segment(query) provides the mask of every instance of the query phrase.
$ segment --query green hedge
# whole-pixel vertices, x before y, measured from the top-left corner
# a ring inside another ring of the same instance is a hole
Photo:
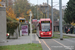
[[[32,33],[36,33],[37,30],[32,30]]]
[[[7,33],[10,33],[12,36],[15,30],[15,28],[16,30],[19,25],[19,23],[17,22],[7,22]]]

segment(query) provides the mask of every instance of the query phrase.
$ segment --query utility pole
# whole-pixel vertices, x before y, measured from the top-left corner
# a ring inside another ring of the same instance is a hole
[[[60,14],[59,12],[60,16],[60,24],[59,22],[60,26],[60,40],[63,40],[62,28],[62,0],[59,0],[59,4]]]
[[[54,24],[53,12],[53,0],[51,0],[51,10],[52,22],[52,38],[54,35],[54,25],[53,22]]]
[[[49,8],[48,4],[49,0],[47,0],[47,18],[49,18]]]

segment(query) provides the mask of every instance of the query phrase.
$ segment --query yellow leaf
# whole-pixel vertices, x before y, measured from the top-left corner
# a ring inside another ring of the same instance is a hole
[[[1,0],[0,1],[1,3]]]
[[[2,7],[1,3],[0,6]]]
[[[29,14],[31,10],[30,8],[27,12],[27,14]]]

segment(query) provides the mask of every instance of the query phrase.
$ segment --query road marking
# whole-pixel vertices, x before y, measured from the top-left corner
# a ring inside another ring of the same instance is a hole
[[[41,43],[41,42],[35,33],[36,39],[37,41],[38,39],[39,43]]]
[[[43,39],[42,40],[46,46],[47,46],[49,50],[51,50],[51,49],[46,43]]]
[[[39,43],[41,43],[41,42],[38,38]]]
[[[66,48],[71,49],[69,50],[73,50],[67,46],[66,46],[59,42],[53,39],[53,41],[54,41],[63,46]]]
[[[68,39],[64,39],[71,42],[74,42],[75,44],[75,41],[70,40]]]

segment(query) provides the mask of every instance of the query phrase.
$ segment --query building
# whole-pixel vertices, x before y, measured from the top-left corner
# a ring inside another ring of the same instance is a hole
[[[55,33],[57,31],[59,31],[59,21],[54,21],[54,29]]]

